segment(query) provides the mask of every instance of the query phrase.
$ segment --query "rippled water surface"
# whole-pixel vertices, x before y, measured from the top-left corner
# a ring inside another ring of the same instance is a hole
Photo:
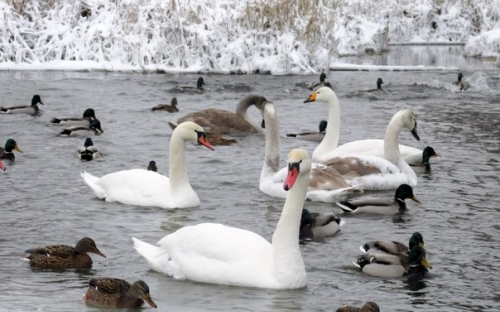
[[[78,174],[85,170],[97,176],[129,168],[145,168],[151,159],[156,160],[160,173],[168,174],[168,145],[171,133],[166,121],[209,106],[233,110],[239,99],[250,92],[262,94],[275,103],[280,120],[282,159],[291,148],[301,147],[313,152],[314,143],[285,138],[287,132],[316,129],[318,122],[326,118],[327,110],[325,103],[303,103],[310,92],[299,85],[318,77],[290,76],[204,76],[208,91],[203,94],[175,94],[168,90],[178,84],[194,83],[198,75],[175,75],[68,72],[0,72],[3,105],[28,104],[34,94],[40,94],[45,104],[42,116],[34,118],[26,115],[0,115],[0,141],[13,137],[24,151],[0,176],[0,201],[2,212],[0,220],[0,311],[99,311],[85,305],[82,299],[90,276],[107,276],[123,278],[131,282],[141,278],[148,283],[159,311],[333,311],[342,304],[360,305],[367,300],[377,301],[383,311],[497,311],[500,298],[499,256],[495,253],[500,241],[498,187],[500,120],[498,71],[472,70],[463,73],[473,86],[466,93],[454,92],[449,83],[456,79],[457,72],[331,72],[329,76],[341,102],[341,142],[367,138],[382,138],[388,121],[397,110],[411,107],[418,115],[421,141],[417,143],[407,131],[400,136],[401,142],[418,147],[433,146],[444,158],[433,163],[433,174],[420,176],[415,192],[423,204],[410,203],[407,214],[394,217],[345,217],[346,223],[339,235],[301,246],[309,281],[307,289],[279,291],[208,285],[173,279],[149,270],[146,262],[132,247],[131,237],[135,236],[151,243],[183,226],[203,222],[218,222],[251,230],[270,240],[284,201],[266,196],[259,191],[258,182],[264,155],[264,136],[258,135],[239,138],[238,145],[217,148],[213,152],[203,147],[187,146],[187,162],[191,184],[201,198],[201,207],[167,210],[110,203],[97,200]],[[377,238],[393,239],[406,242],[414,230],[423,233],[433,270],[427,278],[415,281],[366,277],[352,266],[363,242]],[[91,236],[107,258],[92,255],[94,265],[92,270],[45,271],[33,270],[19,258],[27,248],[49,244],[74,244],[83,236]],[[84,142],[83,138],[56,137],[60,127],[49,124],[51,117],[79,116],[88,107],[94,108],[105,132],[93,141],[105,155],[100,161],[80,162],[75,152]],[[174,94],[179,98],[180,113],[150,112],[156,104],[169,102]],[[384,79],[387,93],[369,94],[358,91],[373,87],[378,76]],[[341,211],[329,204],[306,202],[311,211]],[[252,115],[258,119],[258,111],[252,110]]]

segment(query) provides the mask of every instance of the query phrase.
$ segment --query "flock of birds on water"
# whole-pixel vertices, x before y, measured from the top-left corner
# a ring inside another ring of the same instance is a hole
[[[285,198],[283,210],[271,242],[253,232],[216,223],[205,223],[184,227],[164,237],[155,246],[132,237],[135,250],[145,258],[152,270],[180,279],[227,285],[279,289],[295,289],[307,286],[307,275],[298,242],[336,235],[344,221],[333,212],[321,213],[310,212],[304,208],[305,200],[334,203],[346,214],[373,214],[392,215],[405,213],[407,198],[419,203],[412,190],[417,184],[417,175],[431,172],[430,158],[440,156],[430,145],[422,150],[399,143],[399,133],[407,128],[418,141],[417,118],[413,111],[407,109],[396,112],[388,124],[384,138],[359,140],[338,145],[340,126],[340,104],[323,71],[318,82],[307,86],[312,92],[304,102],[322,101],[329,108],[328,119],[320,122],[318,132],[290,133],[286,136],[320,143],[311,155],[303,149],[294,149],[289,152],[286,167],[280,168],[280,139],[277,113],[273,103],[260,95],[250,94],[240,100],[234,112],[212,108],[190,113],[175,121],[168,121],[172,131],[169,150],[169,177],[158,173],[155,161],[151,160],[146,169],[130,169],[107,174],[99,178],[87,172],[82,172],[81,176],[97,198],[110,202],[119,202],[126,205],[151,206],[165,208],[180,208],[200,206],[200,199],[189,183],[185,161],[186,143],[193,142],[213,150],[213,145],[230,145],[237,141],[231,135],[265,133],[265,157],[259,183],[260,190],[269,196]],[[354,263],[363,273],[384,278],[424,276],[431,267],[427,259],[422,233],[416,232],[409,237],[408,245],[396,241],[376,240],[364,243],[360,249],[362,253]],[[132,284],[117,278],[91,278],[84,299],[88,305],[109,308],[139,308],[146,302],[152,307],[157,307],[150,295],[148,285],[141,279]],[[106,257],[97,247],[93,239],[84,236],[74,247],[66,245],[53,245],[26,250],[26,258],[34,268],[92,268],[91,253]],[[90,136],[104,133],[94,110],[86,109],[81,118],[52,118],[51,123],[65,126],[58,135],[86,137],[83,147],[77,151],[83,162],[101,157]],[[39,113],[38,104],[44,105],[39,95],[35,95],[30,106],[0,107],[0,113],[8,114],[23,113],[35,116]],[[7,170],[2,160],[14,162],[15,152],[23,152],[11,137],[0,150],[0,169]],[[394,197],[387,198],[374,196],[357,198],[365,190],[395,190]],[[375,302],[367,302],[360,308],[341,306],[337,311],[381,311]],[[196,86],[179,86],[176,91],[204,93],[204,80],[200,76]],[[177,98],[173,97],[171,104],[154,106],[151,111],[179,112]],[[252,120],[246,111],[253,105],[262,112],[262,124]],[[459,90],[465,90],[466,86],[460,73],[455,84]],[[382,91],[383,79],[377,78],[377,89],[365,90],[369,92]]]

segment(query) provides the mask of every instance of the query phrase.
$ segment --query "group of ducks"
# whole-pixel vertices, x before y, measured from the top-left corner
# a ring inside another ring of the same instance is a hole
[[[394,115],[389,124],[384,139],[362,140],[338,146],[340,122],[339,103],[334,91],[328,86],[319,86],[305,102],[325,102],[329,108],[329,116],[325,126],[325,135],[311,156],[304,149],[293,149],[288,155],[286,168],[280,169],[279,131],[277,113],[273,103],[258,95],[248,95],[239,102],[235,113],[213,108],[189,114],[168,124],[174,129],[171,137],[169,151],[169,177],[157,173],[155,161],[151,161],[147,169],[133,169],[111,173],[99,178],[85,172],[80,173],[83,179],[97,197],[107,201],[131,205],[177,208],[200,206],[200,199],[189,183],[185,161],[186,143],[191,141],[213,150],[208,135],[265,133],[265,156],[259,184],[260,191],[271,196],[286,198],[283,210],[271,242],[253,232],[214,223],[204,223],[192,226],[186,226],[163,238],[154,246],[133,237],[133,245],[137,252],[144,257],[152,269],[176,278],[208,283],[265,288],[290,289],[306,287],[307,277],[299,246],[299,239],[310,239],[334,235],[344,222],[334,213],[317,214],[304,208],[305,199],[335,203],[346,213],[398,214],[406,211],[405,198],[419,202],[411,188],[417,184],[417,168],[424,167],[427,173],[430,169],[429,157],[438,156],[432,148],[421,150],[399,144],[398,135],[406,127],[418,141],[415,113],[410,110],[401,110]],[[422,234],[416,232],[410,237],[408,246],[398,242],[386,241],[374,241],[363,244],[363,254],[354,263],[362,271],[373,276],[392,277],[424,274],[430,266],[427,260]],[[156,307],[149,294],[149,287],[141,280],[131,285],[122,280],[105,278],[90,280],[85,299],[87,303],[103,307],[138,307],[146,301],[151,307]],[[86,253],[91,252],[105,257],[90,238],[84,238],[74,247],[62,245],[27,250],[31,265],[38,267],[91,267],[92,261]],[[367,198],[351,200],[365,190],[377,190],[396,189],[394,198]],[[261,125],[251,119],[246,112],[251,105],[262,111],[263,121]],[[97,120],[93,111],[83,113],[88,126]],[[380,311],[376,303],[368,302],[362,311]],[[11,141],[4,154],[16,149],[17,143]],[[52,122],[61,124],[75,120],[55,118]],[[92,147],[92,139],[86,138],[85,149]],[[337,311],[354,311],[344,306]]]

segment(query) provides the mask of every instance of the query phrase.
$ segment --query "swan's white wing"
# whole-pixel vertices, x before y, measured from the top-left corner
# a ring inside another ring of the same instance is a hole
[[[187,226],[165,237],[158,242],[159,246],[168,252],[170,258],[169,269],[164,272],[179,278],[183,278],[200,282],[255,287],[273,287],[274,279],[272,275],[272,245],[262,237],[252,232],[245,230],[212,223],[204,223],[193,226]]]
[[[361,140],[349,142],[341,145],[337,147],[331,152],[330,156],[332,157],[343,156],[349,154],[357,154],[374,156],[384,158],[384,139],[368,139],[366,140]],[[412,154],[419,153],[422,155],[422,150],[413,147],[400,144],[399,148],[402,158]]]

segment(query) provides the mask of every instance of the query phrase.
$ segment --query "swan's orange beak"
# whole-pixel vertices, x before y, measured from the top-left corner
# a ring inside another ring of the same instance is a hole
[[[286,191],[290,190],[294,185],[299,174],[299,170],[300,163],[289,163],[288,166],[288,173],[283,186]]]
[[[6,168],[3,162],[0,160],[0,170],[1,168],[4,172],[6,169]]]
[[[304,103],[313,102],[316,100],[317,92],[315,92],[311,95],[310,95],[308,99],[304,101]]]
[[[198,142],[203,145],[212,150],[213,152],[214,148],[208,141],[205,133],[204,132],[199,134],[202,134],[198,136]]]

